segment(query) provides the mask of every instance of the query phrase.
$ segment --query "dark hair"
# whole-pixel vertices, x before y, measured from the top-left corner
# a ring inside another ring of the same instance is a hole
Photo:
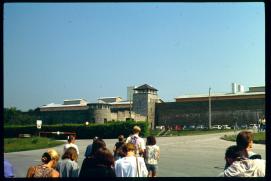
[[[106,146],[105,142],[100,138],[97,139],[93,142],[92,147],[91,155],[89,156],[93,156],[95,153],[96,152],[101,148],[105,148]]]
[[[51,161],[51,157],[49,153],[48,152],[44,152],[46,153],[43,153],[41,160],[42,162],[46,164],[50,162]]]
[[[67,158],[72,160],[73,161],[77,161],[78,157],[77,150],[73,147],[69,147],[65,152],[62,157],[62,159],[66,159]]]
[[[148,136],[147,139],[146,145],[155,145],[156,144],[156,140],[154,136]]]
[[[74,135],[69,135],[68,137],[68,141],[69,143],[76,138],[75,137]]]
[[[124,136],[123,135],[119,135],[118,138],[119,142],[123,142],[124,140]]]
[[[234,160],[239,160],[245,157],[243,150],[241,150],[238,146],[234,145],[231,146],[226,149],[225,156],[225,158],[230,158]]]
[[[249,145],[249,143],[253,141],[253,133],[249,131],[242,131],[237,135],[236,140],[237,146],[241,149],[246,149]]]
[[[108,149],[104,147],[99,149],[95,152],[94,157],[96,165],[100,165],[108,167],[110,167],[114,165],[114,158],[112,154]]]

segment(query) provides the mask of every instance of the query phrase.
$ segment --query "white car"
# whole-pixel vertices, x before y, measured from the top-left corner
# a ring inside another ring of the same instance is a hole
[[[251,129],[258,129],[258,125],[256,124],[250,124],[249,127]]]
[[[222,126],[220,125],[214,125],[213,124],[212,129],[222,129]]]
[[[222,125],[222,129],[230,129],[232,128],[227,125]]]

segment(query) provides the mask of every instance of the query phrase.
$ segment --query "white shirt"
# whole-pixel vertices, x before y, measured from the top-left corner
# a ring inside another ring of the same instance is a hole
[[[78,146],[72,143],[68,143],[64,145],[64,154],[66,150],[70,147],[74,147],[76,150],[78,155],[79,155],[79,151]]]
[[[128,157],[124,157],[116,161],[115,162],[115,172],[117,177],[138,177],[137,172],[137,166],[136,157],[134,156],[130,156]],[[138,161],[138,169],[139,177],[147,177],[148,173],[144,160],[142,157],[137,157]]]
[[[224,172],[224,176],[227,177],[265,177],[265,169],[266,161],[261,159],[245,159],[247,160],[238,161],[234,161]]]

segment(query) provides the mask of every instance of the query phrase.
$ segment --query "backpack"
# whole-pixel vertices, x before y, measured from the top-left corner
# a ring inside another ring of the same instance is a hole
[[[130,144],[131,143],[135,145],[135,147],[136,153],[140,153],[140,149],[139,151],[140,147],[139,137],[135,135],[131,136]]]

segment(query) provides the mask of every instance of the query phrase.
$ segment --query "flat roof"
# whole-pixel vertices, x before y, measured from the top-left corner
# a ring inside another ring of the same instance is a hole
[[[239,96],[254,95],[261,95],[266,93],[264,92],[242,92],[244,93],[240,92],[236,92],[238,93],[211,93],[211,97],[220,97],[235,96]],[[176,97],[175,99],[181,99],[190,98],[194,98],[209,97],[209,94],[195,94],[193,95],[185,95]]]
[[[63,107],[83,107],[88,105],[76,104],[72,104],[68,105],[58,104],[51,103],[43,106],[38,107],[41,108],[48,108]]]

